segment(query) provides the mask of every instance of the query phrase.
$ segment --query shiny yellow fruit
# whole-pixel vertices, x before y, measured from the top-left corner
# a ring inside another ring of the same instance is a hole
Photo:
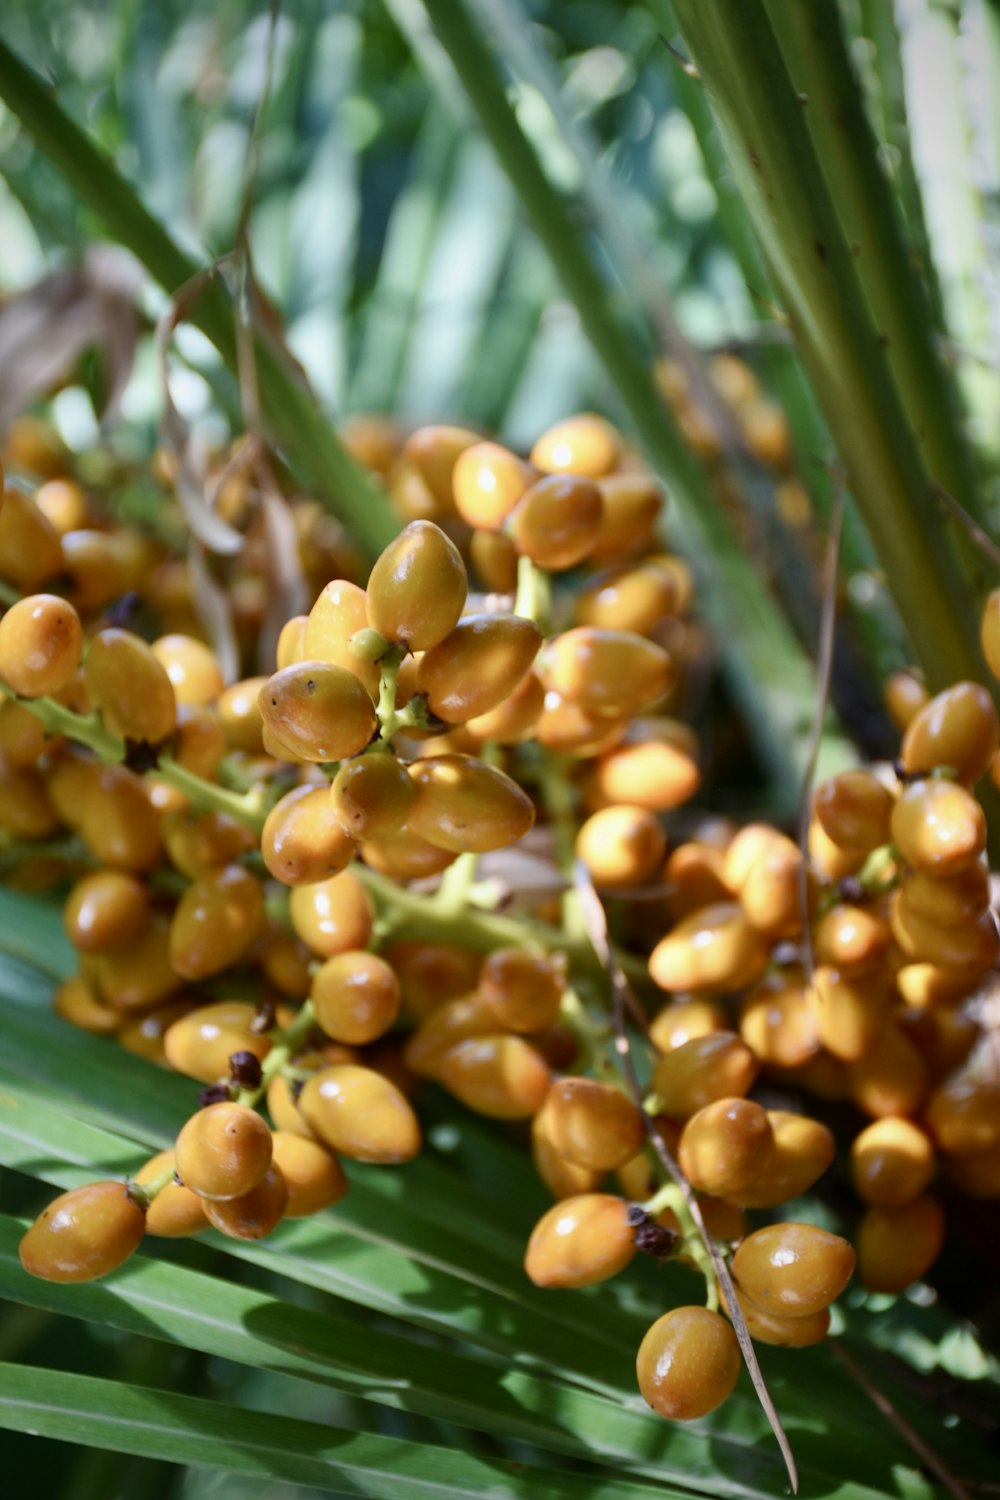
[[[260,882],[241,865],[234,864],[201,876],[188,887],[175,909],[170,932],[170,961],[176,973],[189,980],[200,980],[221,972],[244,956],[263,929],[265,921],[265,900]]]
[[[645,635],[653,631],[660,621],[676,613],[679,600],[679,586],[673,572],[651,559],[634,565],[621,567],[598,576],[581,591],[577,603],[577,618],[581,625],[634,632]]]
[[[585,710],[607,716],[636,713],[662,696],[673,679],[674,669],[670,656],[662,647],[634,633],[577,627],[556,637],[548,647],[547,665],[551,686]]]
[[[445,425],[428,425],[415,430],[403,444],[402,453],[405,460],[417,471],[433,497],[438,514],[454,514],[453,476],[456,463],[463,452],[481,441],[479,435],[470,429]]]
[[[870,1205],[885,1208],[899,1208],[924,1192],[934,1172],[935,1160],[934,1146],[929,1136],[911,1120],[898,1117],[886,1117],[877,1120],[860,1132],[852,1143],[850,1160],[852,1180],[856,1191]]]
[[[237,1000],[224,1000],[193,1009],[173,1022],[166,1030],[163,1041],[166,1059],[175,1071],[205,1083],[211,1083],[228,1076],[230,1055],[249,1050],[261,1061],[271,1049],[271,1039],[250,1029],[256,1013],[254,1005]]]
[[[822,1341],[829,1329],[830,1321],[829,1308],[824,1308],[809,1316],[782,1317],[761,1310],[737,1292],[737,1302],[751,1337],[754,1341],[773,1346],[798,1348],[811,1346]],[[720,1287],[720,1300],[724,1310],[729,1314],[725,1296]]]
[[[219,663],[212,649],[197,638],[174,632],[152,642],[151,651],[164,668],[173,688],[177,704],[202,706],[214,703],[224,691],[225,684]]]
[[[733,1391],[741,1369],[741,1354],[733,1329],[720,1315],[704,1307],[688,1306],[673,1309],[655,1322],[643,1338],[637,1356],[637,1378],[640,1391],[647,1404],[659,1415],[672,1420],[687,1421],[702,1417],[722,1404]]]
[[[783,1317],[814,1315],[835,1300],[847,1285],[855,1266],[855,1252],[845,1239],[809,1224],[783,1222],[753,1232],[739,1246],[732,1261],[732,1273],[739,1292],[764,1312]]]
[[[841,847],[849,850],[867,853],[888,841],[893,807],[893,794],[870,772],[860,768],[842,773],[824,782],[816,791],[813,802],[814,811],[828,837]]]
[[[950,768],[964,784],[971,785],[988,770],[1000,745],[1000,725],[992,698],[983,686],[975,682],[960,682],[934,697],[916,715],[908,726],[903,740],[901,756],[904,768],[908,774],[927,773],[941,767]]]
[[[299,1100],[299,1107],[306,1122],[318,1138],[338,1153],[360,1161],[380,1163],[397,1163],[410,1160],[417,1154],[421,1141],[419,1124],[411,1107],[400,1091],[382,1075],[369,1068],[347,1064],[325,1068],[306,1081]]]
[[[208,1106],[191,1117],[178,1135],[175,1147],[176,1174],[182,1183],[203,1198],[221,1200],[242,1197],[263,1181],[270,1165],[272,1153],[271,1132],[261,1116],[250,1108],[235,1103],[223,1102]]]
[[[380,674],[378,664],[361,658],[351,649],[350,642],[355,633],[369,627],[368,606],[365,590],[353,583],[342,579],[335,579],[326,584],[311,609],[301,636],[301,648],[295,660],[316,660],[348,670],[361,681],[373,699],[378,696]]]
[[[892,932],[883,912],[872,907],[840,902],[828,909],[814,925],[812,931],[814,961],[855,974],[878,966],[884,959],[892,940]]]
[[[817,1026],[821,1045],[835,1056],[847,1062],[857,1062],[875,1043],[887,1021],[892,999],[891,984],[883,971],[853,977],[825,965],[815,969],[813,986],[807,995]]]
[[[296,886],[314,884],[335,876],[349,865],[356,851],[355,845],[341,818],[326,786],[303,784],[284,795],[269,812],[261,836],[261,853],[268,872],[285,885]]]
[[[508,530],[520,554],[546,570],[561,571],[575,566],[588,557],[600,532],[603,509],[602,493],[592,481],[577,474],[549,475],[533,484],[521,498],[508,519]]]
[[[16,694],[30,698],[56,693],[68,683],[79,663],[83,644],[83,634],[79,615],[70,603],[57,595],[33,594],[12,604],[0,620],[0,676]]]
[[[583,413],[563,420],[546,430],[536,441],[531,451],[531,463],[546,474],[566,473],[594,478],[602,478],[612,473],[617,466],[622,450],[620,434],[608,421],[594,413]]]
[[[804,1064],[817,1053],[821,1045],[819,1027],[808,999],[803,975],[795,970],[765,977],[749,991],[741,1007],[739,1029],[742,1039],[762,1064],[795,1068]]]
[[[717,992],[741,989],[753,983],[761,976],[770,955],[766,938],[751,924],[737,903],[721,903],[702,909],[683,919],[654,949],[649,961],[650,975],[660,987],[668,990]]]
[[[101,998],[117,1009],[123,1011],[137,1011],[150,1007],[172,995],[180,987],[180,979],[170,962],[169,947],[170,921],[163,912],[153,911],[135,935],[122,945],[93,957],[93,972]]]
[[[868,1290],[886,1293],[899,1293],[925,1275],[939,1255],[945,1237],[945,1217],[941,1205],[933,1198],[922,1195],[897,1208],[873,1207],[862,1217],[857,1233],[859,1279]]]
[[[107,1035],[115,1033],[123,1023],[121,1014],[106,1005],[82,978],[74,977],[61,983],[54,992],[52,1003],[54,1012],[69,1024],[96,1035]]]
[[[665,499],[663,491],[658,481],[642,473],[624,473],[607,475],[598,482],[603,501],[601,527],[590,555],[591,561],[617,560],[638,550],[652,538]]]
[[[149,903],[145,887],[133,876],[125,872],[101,870],[84,877],[73,886],[63,907],[63,923],[69,939],[78,950],[86,952],[99,952],[116,947],[137,936],[147,917]]]
[[[465,566],[454,543],[432,522],[416,521],[409,524],[382,553],[372,569],[367,590],[368,624],[388,640],[414,651],[429,650],[446,637],[456,625],[465,603],[467,584]]]
[[[595,884],[607,888],[625,888],[653,882],[666,854],[666,834],[654,813],[643,807],[620,804],[597,811],[583,823],[576,840],[576,855],[586,865]]]
[[[161,851],[158,818],[140,778],[123,766],[108,765],[98,768],[88,786],[79,829],[85,842],[100,863],[118,869],[139,872],[149,869],[157,862]]]
[[[185,1237],[205,1230],[208,1226],[203,1199],[178,1182],[172,1182],[159,1191],[146,1210],[145,1232],[159,1237],[174,1238]],[[174,1164],[174,1151],[162,1151],[145,1163],[135,1174],[134,1181],[141,1186],[147,1185]]]
[[[171,863],[191,881],[238,860],[252,849],[256,842],[253,834],[245,825],[226,815],[216,812],[199,813],[191,809],[167,813],[162,819],[161,830],[164,846]]]
[[[633,1230],[628,1221],[627,1205],[623,1199],[609,1194],[587,1193],[563,1199],[547,1211],[533,1229],[525,1255],[525,1271],[535,1285],[547,1288],[585,1287],[609,1279],[627,1266],[636,1253]]]
[[[684,1174],[696,1190],[718,1196],[739,1196],[740,1190],[749,1187],[769,1170],[770,1158],[774,1149],[774,1138],[766,1109],[752,1101],[738,1097],[719,1099],[695,1113],[686,1123],[679,1145],[678,1160]]]
[[[365,864],[380,873],[398,880],[426,879],[439,874],[456,860],[456,853],[436,846],[406,826],[396,832],[376,840],[369,840],[362,843],[360,851]]]
[[[546,1108],[544,1104],[533,1117],[531,1125],[531,1148],[533,1164],[540,1178],[553,1197],[557,1199],[566,1199],[594,1191],[599,1187],[604,1174],[590,1169],[577,1166],[567,1161],[558,1151],[552,1142],[549,1130]],[[647,1198],[653,1190],[651,1186],[650,1192],[641,1195]]]
[[[313,977],[311,996],[317,1023],[326,1035],[347,1045],[360,1046],[375,1040],[391,1028],[399,1013],[401,998],[399,983],[390,965],[376,954],[355,951],[342,953],[326,960]]]
[[[981,620],[981,644],[987,664],[994,677],[1000,678],[1000,588],[992,590],[986,601]]]
[[[725,1009],[717,1003],[708,1000],[670,1001],[658,1011],[649,1025],[649,1038],[659,1052],[667,1053],[693,1038],[728,1029],[728,1018]]]
[[[537,654],[542,638],[537,626],[531,621],[516,615],[476,614],[464,617],[447,637],[422,656],[417,673],[417,690],[426,696],[429,708],[434,715],[448,723],[461,723],[494,710],[508,698],[526,674]]]
[[[366,947],[371,936],[374,913],[370,900],[362,884],[349,868],[339,874],[319,882],[293,888],[290,899],[290,916],[293,930],[312,951],[322,957],[330,957],[342,952]]]
[[[493,442],[478,442],[464,450],[458,457],[453,468],[452,485],[455,508],[464,521],[478,530],[498,531],[535,479],[534,469],[509,450]]]
[[[760,1066],[746,1045],[732,1032],[720,1031],[693,1038],[660,1058],[655,1067],[653,1084],[665,1115],[684,1120],[717,1099],[746,1096],[757,1075]]]
[[[283,1216],[289,1219],[309,1216],[339,1201],[348,1191],[348,1181],[337,1158],[317,1142],[297,1133],[290,1133],[279,1129],[273,1132],[273,1163],[281,1173],[287,1187],[287,1202]]]
[[[978,859],[986,843],[986,824],[982,809],[971,793],[958,784],[945,780],[919,780],[905,788],[894,808],[891,820],[891,836],[904,860],[917,869],[936,874],[957,873]]]
[[[64,554],[61,538],[49,520],[31,497],[7,484],[0,495],[0,576],[16,588],[27,595],[63,572]]]
[[[439,847],[457,853],[468,851],[483,852],[504,847],[523,837],[533,827],[535,816],[534,804],[520,786],[504,773],[472,757],[457,755],[442,755],[415,762],[410,766],[410,775],[417,789],[417,795],[408,817],[408,827],[419,836]]]
[[[516,744],[535,737],[545,705],[545,687],[537,672],[529,669],[505,700],[492,709],[467,721],[465,725],[466,732],[479,744],[493,741],[502,745]]]
[[[773,1138],[773,1146],[760,1175],[747,1185],[731,1194],[734,1200],[746,1208],[770,1208],[789,1202],[805,1193],[831,1165],[835,1152],[835,1141],[832,1131],[816,1119],[789,1111],[769,1110],[767,1114]]]
[[[111,732],[128,739],[159,743],[172,734],[176,725],[177,701],[169,676],[149,645],[131,632],[115,628],[100,631],[89,644],[84,667],[84,681],[91,706],[100,712],[104,724]]]
[[[258,703],[263,725],[274,734],[280,744],[300,759],[311,762],[331,762],[356,754],[365,748],[375,733],[377,722],[375,706],[368,692],[356,676],[346,669],[321,662],[307,661],[297,663],[276,673],[260,691]]]
[[[565,982],[563,967],[547,955],[516,947],[496,950],[485,959],[479,977],[478,992],[502,1029],[528,1034],[541,1031],[554,1024],[558,1018]]]
[[[272,1162],[262,1179],[246,1193],[233,1198],[219,1200],[205,1199],[204,1207],[207,1220],[215,1228],[228,1237],[244,1240],[256,1240],[267,1236],[279,1223],[285,1212],[288,1200],[288,1188],[281,1170]]]
[[[567,1077],[554,1082],[545,1102],[548,1135],[556,1150],[568,1161],[575,1165],[603,1172],[620,1168],[639,1152],[645,1142],[645,1129],[641,1112],[629,1097],[613,1085],[584,1077]]]
[[[101,1277],[116,1269],[135,1251],[145,1230],[145,1214],[128,1193],[123,1182],[99,1181],[74,1189],[57,1197],[39,1216],[20,1241],[19,1256],[25,1271],[38,1278],[61,1283],[81,1283]]]
[[[521,1036],[488,1034],[471,1037],[457,1043],[442,1054],[436,1064],[435,1077],[467,1107],[490,1118],[510,1120],[530,1118],[543,1104],[549,1089],[551,1075],[548,1065],[538,1050]]]

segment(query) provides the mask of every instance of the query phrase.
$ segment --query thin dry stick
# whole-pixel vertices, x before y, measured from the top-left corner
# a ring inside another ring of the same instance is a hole
[[[936,497],[945,502],[946,507],[965,529],[973,542],[997,569],[1000,569],[1000,548],[985,531],[954,497],[939,484],[933,486]]]
[[[846,488],[843,474],[838,472],[830,516],[830,526],[822,578],[822,602],[817,660],[817,696],[801,797],[798,835],[802,858],[799,871],[799,891],[805,965],[809,986],[813,984],[814,960],[809,920],[808,837],[815,775],[828,703],[834,654],[837,604],[837,584],[840,546],[846,497]]]
[[[957,1500],[971,1500],[969,1492],[901,1414],[890,1400],[870,1378],[866,1372],[848,1352],[839,1339],[834,1338],[828,1341],[835,1355],[876,1407],[885,1417],[917,1455],[925,1467],[933,1473]]]
[[[190,431],[172,399],[168,358],[170,340],[178,324],[184,321],[193,306],[224,264],[221,260],[201,269],[177,290],[165,306],[157,322],[155,342],[160,371],[164,406],[160,433],[165,446],[177,459],[176,491],[191,530],[198,540],[214,552],[231,555],[241,550],[244,542],[242,535],[225,521],[206,500],[204,466],[193,454]]]
[[[714,1238],[708,1230],[695,1195],[644,1106],[641,1086],[635,1070],[626,1024],[626,1009],[637,1005],[627,980],[611,949],[604,910],[584,865],[578,859],[574,871],[574,882],[590,942],[611,980],[616,1049],[633,1099],[640,1111],[650,1141],[664,1169],[680,1190],[711,1259],[750,1378],[782,1453],[793,1493],[798,1493],[798,1473],[790,1444],[765,1383],[729,1270]]]
[[[672,44],[666,36],[660,33],[660,40],[668,52],[687,75],[693,79],[700,81],[701,76],[696,66],[681,53],[679,49]]]

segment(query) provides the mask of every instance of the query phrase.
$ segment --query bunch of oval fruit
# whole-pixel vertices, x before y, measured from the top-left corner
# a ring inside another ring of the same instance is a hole
[[[54,997],[61,1017],[198,1082],[203,1092],[174,1144],[123,1182],[98,1182],[60,1196],[24,1235],[21,1260],[31,1274],[73,1283],[113,1272],[148,1234],[255,1237],[335,1203],[348,1188],[343,1162],[405,1164],[421,1147],[415,1099],[429,1081],[523,1140],[554,1203],[530,1235],[525,1271],[539,1287],[585,1287],[620,1273],[643,1250],[685,1258],[705,1273],[705,1305],[670,1309],[650,1329],[637,1355],[640,1390],[656,1412],[683,1420],[712,1411],[735,1386],[741,1358],[729,1313],[762,1342],[800,1348],[822,1339],[856,1262],[847,1240],[772,1212],[805,1194],[833,1163],[837,1140],[821,1116],[854,1120],[848,1168],[864,1210],[855,1237],[862,1284],[895,1293],[929,1271],[946,1231],[935,1178],[975,1197],[1000,1197],[1000,1084],[990,1070],[984,982],[999,957],[977,781],[995,766],[999,723],[988,691],[964,682],[930,700],[912,675],[894,682],[892,709],[906,725],[898,766],[847,771],[817,789],[807,851],[775,827],[677,813],[700,790],[699,742],[680,714],[704,669],[704,637],[690,615],[691,574],[657,537],[663,493],[608,422],[582,415],[546,431],[526,459],[463,428],[425,427],[405,438],[375,418],[344,430],[344,441],[379,477],[404,525],[365,580],[335,576],[280,633],[275,671],[228,682],[197,624],[187,566],[162,539],[107,519],[72,478],[40,467],[40,485],[8,484],[0,511],[0,575],[8,605],[0,620],[0,849],[10,881],[23,889],[68,886],[62,913],[79,968]],[[606,977],[580,930],[572,874],[581,861],[627,945],[646,1026],[630,1023],[641,1098],[620,1073]],[[226,587],[240,605],[239,638],[252,647],[265,608],[264,542],[245,493],[230,504],[248,539]],[[512,845],[550,876],[505,912],[504,863],[489,858]],[[318,549],[315,505],[292,500],[306,577],[337,548]],[[983,652],[1000,675],[1000,592],[983,614]],[[37,431],[25,426],[7,459],[30,472]],[[704,1236],[729,1259],[728,1286],[719,1287]],[[664,1171],[676,1157],[686,1186]]]

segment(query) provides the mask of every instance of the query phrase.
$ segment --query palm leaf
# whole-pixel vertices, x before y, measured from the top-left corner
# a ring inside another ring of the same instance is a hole
[[[250,1244],[210,1237],[235,1269],[240,1261],[266,1269],[282,1283],[317,1289],[336,1299],[319,1313],[301,1311],[277,1293],[255,1291],[193,1269],[138,1257],[109,1285],[59,1288],[26,1279],[15,1260],[16,1221],[0,1224],[0,1292],[12,1299],[130,1332],[142,1332],[249,1366],[305,1377],[382,1405],[535,1444],[561,1454],[665,1479],[713,1494],[769,1495],[782,1484],[779,1461],[766,1445],[763,1417],[751,1395],[740,1390],[721,1414],[693,1427],[666,1425],[649,1416],[634,1390],[632,1352],[651,1316],[683,1294],[683,1272],[642,1278],[625,1298],[610,1287],[587,1294],[536,1293],[521,1273],[516,1197],[483,1202],[477,1244],[473,1222],[455,1225],[447,1212],[459,1179],[429,1152],[403,1172],[351,1166],[351,1194],[333,1212],[285,1226],[268,1243]],[[9,959],[0,968],[0,992],[11,1024],[0,1084],[0,1163],[60,1187],[128,1171],[148,1149],[168,1142],[191,1104],[189,1083],[64,1026],[47,1011],[48,978]],[[795,1440],[804,1483],[849,1500],[864,1500],[897,1488],[910,1500],[928,1494],[906,1452],[824,1351],[807,1351],[789,1372],[781,1358],[764,1363]],[[855,1435],[850,1474],[834,1480],[842,1459],[831,1446],[828,1424],[849,1427]],[[24,898],[0,896],[0,918],[6,931]],[[515,1181],[517,1153],[500,1143],[505,1169]],[[941,1432],[941,1444],[968,1459],[962,1443]],[[53,929],[59,920],[55,909],[38,908]],[[417,1329],[444,1342],[431,1348]],[[39,921],[35,941],[45,942],[45,921]]]

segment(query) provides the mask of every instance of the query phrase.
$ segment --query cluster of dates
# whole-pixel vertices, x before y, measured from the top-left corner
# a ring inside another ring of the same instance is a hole
[[[981,810],[970,789],[997,753],[997,720],[987,693],[969,683],[920,706],[907,731],[899,777],[851,771],[819,788],[808,857],[778,829],[707,819],[671,850],[666,817],[699,791],[698,742],[675,713],[699,632],[688,620],[691,576],[655,539],[663,495],[607,422],[587,415],[545,432],[526,459],[463,428],[425,427],[402,442],[384,423],[355,424],[348,441],[379,474],[406,525],[361,583],[338,576],[280,634],[275,672],[227,684],[212,649],[167,609],[182,565],[125,528],[90,522],[83,497],[59,511],[52,479],[34,494],[8,486],[0,512],[0,574],[11,602],[0,620],[0,820],[18,884],[68,883],[63,920],[80,962],[54,1001],[65,1019],[202,1083],[200,1104],[169,1151],[140,1166],[128,1183],[99,1183],[62,1195],[25,1235],[21,1260],[32,1274],[73,1282],[113,1271],[146,1235],[220,1232],[249,1239],[335,1203],[348,1188],[342,1162],[406,1163],[422,1144],[414,1098],[427,1080],[498,1122],[528,1122],[534,1166],[556,1202],[531,1234],[525,1270],[538,1286],[587,1286],[622,1271],[639,1249],[670,1244],[704,1268],[697,1227],[646,1141],[651,1128],[678,1159],[710,1232],[728,1254],[741,1315],[755,1339],[796,1347],[820,1340],[855,1262],[847,1242],[803,1223],[748,1226],[745,1210],[774,1209],[800,1196],[830,1167],[837,1143],[821,1120],[748,1097],[756,1084],[850,1102],[873,1119],[852,1145],[854,1183],[867,1206],[858,1241],[864,1285],[896,1291],[926,1271],[940,1247],[944,1216],[928,1189],[939,1158],[966,1192],[997,1193],[1000,1090],[967,1070],[981,1027],[966,1003],[997,958]],[[543,893],[522,921],[494,913],[474,880],[476,859],[524,840],[551,859],[583,861],[596,888],[642,912],[650,980],[670,997],[648,1022],[649,1096],[638,1100],[618,1077],[605,988],[592,954]],[[684,1420],[713,1409],[734,1387],[740,1352],[711,1269],[704,1308],[676,1308],[655,1323],[639,1353],[640,1389],[657,1412]],[[142,632],[108,618],[120,590],[135,591],[152,624]],[[80,533],[106,570],[80,571]],[[988,659],[998,627],[987,610]]]

